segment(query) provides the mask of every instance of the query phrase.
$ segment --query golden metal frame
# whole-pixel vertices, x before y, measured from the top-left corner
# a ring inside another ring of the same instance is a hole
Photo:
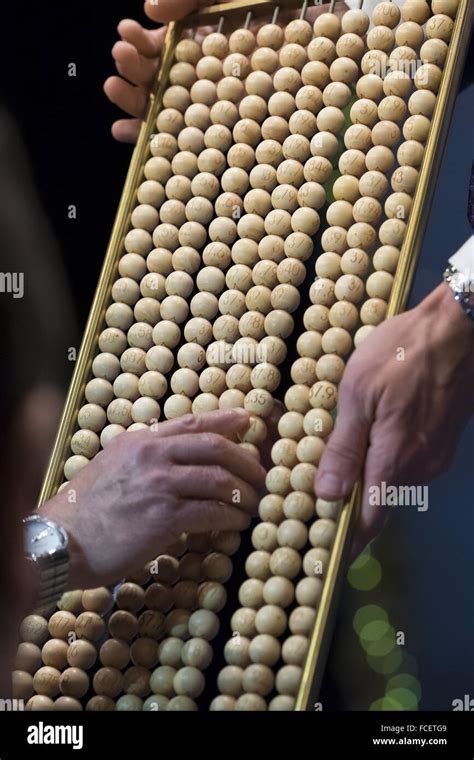
[[[200,25],[214,24],[222,15],[226,18],[251,10],[254,17],[272,9],[279,3],[272,0],[238,0],[211,6],[178,22],[169,23],[162,60],[146,118],[142,125],[130,164],[105,257],[53,449],[39,498],[38,507],[54,495],[63,480],[63,466],[68,454],[70,440],[76,428],[77,413],[84,400],[84,390],[95,354],[98,335],[103,325],[105,310],[109,304],[111,287],[116,276],[118,261],[123,251],[124,238],[130,227],[130,218],[135,204],[136,192],[142,179],[144,158],[152,135],[173,60],[174,48],[183,30]],[[425,151],[386,317],[394,316],[404,310],[409,294],[434,192],[434,185],[439,169],[472,25],[474,10],[471,0],[460,0],[431,128]],[[352,536],[360,505],[360,483],[342,509],[307,658],[295,707],[296,711],[311,710],[319,692],[337,611],[338,598],[344,580]],[[284,9],[296,9],[302,7],[302,0],[285,0]]]

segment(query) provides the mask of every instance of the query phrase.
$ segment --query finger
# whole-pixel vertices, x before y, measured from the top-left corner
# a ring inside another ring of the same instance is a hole
[[[176,487],[179,495],[184,498],[199,499],[208,498],[230,504],[248,513],[256,514],[259,502],[259,496],[256,490],[242,479],[233,475],[220,466],[201,467],[197,466],[182,467]]]
[[[104,91],[110,101],[129,114],[140,119],[144,118],[149,99],[149,94],[144,90],[134,86],[117,76],[113,76],[108,78],[104,84]]]
[[[145,14],[154,21],[158,22],[167,23],[173,20],[179,20],[195,10],[210,4],[210,0],[178,0],[153,0],[152,2],[145,1],[144,8]]]
[[[225,503],[211,500],[187,500],[182,502],[179,508],[180,516],[180,521],[185,531],[191,533],[201,533],[214,530],[225,531],[233,530],[242,531],[247,529],[251,523],[251,517],[240,509]]]
[[[139,54],[147,58],[157,58],[161,53],[167,30],[165,27],[158,29],[150,30],[146,29],[135,20],[125,19],[120,22],[117,28],[119,34],[122,40],[129,43],[135,47]]]
[[[116,121],[112,126],[112,134],[115,139],[120,142],[134,144],[137,140],[140,130],[142,122],[140,119],[122,119]]]
[[[341,384],[338,405],[338,414],[335,426],[320,461],[316,477],[315,489],[318,496],[329,501],[337,501],[348,495],[361,473],[368,443],[370,428],[370,421],[366,418],[362,408],[354,394],[349,390],[345,391],[344,380]]]
[[[206,432],[210,432],[225,435],[247,429],[249,425],[250,415],[246,410],[239,408],[220,410],[199,415],[192,415],[190,414],[171,420],[156,424],[156,433],[162,436],[173,436],[183,434],[197,434]]]
[[[148,88],[152,85],[158,65],[158,59],[149,59],[144,57],[139,54],[135,46],[127,42],[119,41],[112,47],[112,57],[114,58],[119,74],[133,84],[143,86]]]
[[[208,465],[218,465],[250,484],[260,488],[265,482],[265,471],[258,461],[244,449],[220,435],[213,433],[205,433],[200,435],[176,436],[170,439],[170,453],[173,460],[178,464]]]

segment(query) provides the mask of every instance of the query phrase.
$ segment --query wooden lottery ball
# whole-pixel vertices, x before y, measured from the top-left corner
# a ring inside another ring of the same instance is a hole
[[[358,321],[358,312],[356,307],[351,303],[347,301],[340,301],[333,304],[329,312],[328,317],[329,323],[334,327],[341,327],[350,331],[354,329]]]
[[[248,118],[258,122],[259,123],[265,119],[267,115],[267,105],[265,100],[261,97],[257,95],[248,95],[242,99],[239,105],[239,113],[242,119]]]
[[[336,525],[334,521],[325,519],[321,519],[314,522],[309,531],[309,540],[313,547],[321,547],[326,549],[330,549],[334,540],[336,532]]]
[[[386,146],[378,145],[380,146],[375,146],[368,151],[365,160],[366,166],[369,171],[376,171],[385,174],[392,168],[394,161],[394,156],[392,151]]]
[[[429,19],[425,27],[426,35],[429,38],[439,39],[449,43],[452,34],[453,26],[453,20],[447,15],[441,13],[433,16]]]
[[[357,78],[359,71],[357,63],[348,57],[341,57],[333,61],[330,66],[330,76],[332,81],[337,82],[342,82],[350,86]]]
[[[236,124],[233,130],[233,138],[236,143],[240,143],[247,144],[254,147],[259,143],[261,136],[261,132],[259,124],[255,120],[248,118],[241,118]],[[210,171],[214,171],[212,168]]]
[[[163,157],[169,160],[171,160],[177,151],[177,141],[175,137],[168,133],[155,134],[150,143],[150,149],[153,156]],[[179,64],[176,70],[177,76],[174,81],[170,80],[173,85],[177,85],[186,86],[183,81],[179,81],[181,72],[182,79],[189,81],[190,87],[196,79],[194,68],[185,64],[185,68],[180,70]]]
[[[46,642],[42,648],[41,655],[44,665],[53,667],[61,671],[67,664],[67,656],[68,644],[61,639],[53,638]]]
[[[403,166],[419,167],[422,161],[424,153],[424,146],[419,142],[415,140],[407,140],[400,145],[397,152],[397,159],[400,165]]]
[[[197,704],[190,698],[184,695],[182,695],[171,698],[166,707],[166,710],[173,711],[198,711]]]
[[[365,152],[372,146],[371,131],[368,126],[361,124],[354,124],[347,129],[344,135],[344,143],[347,148],[351,150],[355,150]]]
[[[324,87],[328,84],[330,80],[329,68],[323,61],[310,61],[306,63],[301,72],[301,76],[303,85],[311,85],[320,88]]]
[[[268,494],[262,498],[259,505],[259,515],[262,521],[269,522],[276,524],[279,524],[284,517],[282,509],[283,501],[283,497],[275,494]]]
[[[92,371],[95,377],[105,378],[109,381],[113,381],[120,371],[120,363],[118,358],[112,353],[105,352],[97,355],[94,359],[92,365]]]
[[[309,390],[307,386],[300,384],[295,384],[289,388],[285,395],[285,406],[290,411],[296,411],[304,414],[309,408],[309,402],[308,398],[309,394]],[[311,335],[311,333],[306,333],[306,335]],[[285,439],[288,441],[291,439]]]
[[[338,168],[342,175],[349,175],[359,177],[365,172],[366,168],[365,156],[363,152],[357,149],[350,149],[343,152],[340,157],[338,164]]]
[[[221,123],[226,123],[230,128],[231,124],[229,122],[234,119],[235,109],[230,109],[228,104],[231,103],[234,105],[240,101],[245,91],[243,83],[235,77],[231,76],[225,76],[217,85],[217,95],[218,101],[215,105],[217,110],[221,115],[226,112],[226,120]],[[219,101],[223,102],[224,106],[219,106]]]
[[[205,80],[209,80],[213,82],[216,82],[221,79],[223,70],[221,61],[214,56],[203,56],[198,62],[196,66],[196,72],[198,79]],[[185,104],[185,107],[178,109],[184,111],[190,103],[190,101]],[[181,104],[185,103],[184,96]]]
[[[390,148],[394,148],[399,143],[401,132],[397,124],[392,121],[386,120],[382,120],[373,127],[371,135],[373,144],[377,146],[384,146]]]
[[[376,224],[379,220],[382,214],[382,207],[378,200],[368,197],[362,197],[356,201],[353,207],[353,215],[355,223],[366,223],[372,225]]]
[[[311,286],[310,291],[310,299],[313,304],[320,304],[328,306],[332,304],[335,300],[334,291],[334,284],[331,279],[321,278],[317,277]],[[306,361],[304,364],[308,364]]]
[[[303,427],[306,434],[320,436],[324,438],[327,437],[332,430],[333,424],[331,415],[324,408],[311,408],[305,415]],[[330,328],[333,330],[339,330],[342,328]]]
[[[263,605],[263,581],[256,579],[247,579],[240,587],[238,596],[240,604],[245,607],[250,607],[257,609]]]
[[[78,414],[78,421],[79,427],[90,430],[94,432],[99,432],[104,427],[106,415],[104,410],[99,405],[88,403],[81,407]]]
[[[288,412],[283,414],[278,423],[278,432],[283,437],[291,438],[298,441],[300,438],[304,436],[303,425],[303,415],[297,412]]]
[[[112,638],[105,641],[100,648],[99,657],[101,663],[104,667],[108,667],[120,670],[124,669],[128,664],[130,660],[130,649],[128,644],[123,640],[116,638]]]
[[[141,322],[145,322],[149,324],[153,327],[158,321],[160,318],[160,303],[151,297],[144,297],[137,302],[134,309],[134,316],[137,321]]]
[[[188,126],[181,131],[178,137],[178,145],[181,151],[186,153],[199,154],[204,148],[204,138],[202,130],[193,126]]]
[[[131,694],[123,695],[117,700],[115,710],[118,711],[141,711],[143,708],[143,700],[139,697],[135,695]]]
[[[206,56],[214,56],[220,59],[224,58],[227,54],[229,50],[229,44],[226,36],[219,32],[213,32],[205,37],[202,43],[202,53]]]
[[[112,424],[106,426],[101,433],[100,437],[100,441],[102,448],[105,448],[115,437],[123,432],[127,429],[123,426],[118,424]]]
[[[205,557],[202,563],[202,572],[209,580],[224,583],[230,578],[233,569],[232,562],[228,556],[222,553],[212,552]]]
[[[300,521],[292,519],[283,521],[278,527],[277,536],[279,545],[283,547],[287,546],[299,550],[303,548],[307,541],[308,533],[306,527]]]
[[[33,673],[42,665],[41,650],[39,646],[31,642],[21,642],[18,647],[14,663],[14,669]]]
[[[328,328],[328,318],[329,312],[328,308],[320,304],[314,304],[305,311],[304,316],[304,325],[307,330],[313,330],[321,332]]]
[[[412,21],[408,21],[400,24],[395,32],[395,40],[397,45],[401,46],[405,46],[416,49],[421,45],[424,35],[422,27],[418,24]]]
[[[226,644],[224,648],[224,656],[227,664],[237,666],[241,668],[245,667],[250,663],[249,652],[249,647],[250,643],[249,639],[237,633]]]
[[[306,577],[299,581],[296,587],[296,599],[299,604],[303,606],[307,606],[317,608],[319,604],[322,592],[323,585],[322,580],[318,577]]]
[[[89,688],[89,678],[83,670],[75,667],[69,667],[61,675],[59,681],[59,687],[62,694],[69,697],[80,698],[86,694]]]
[[[105,624],[101,617],[96,612],[86,611],[79,615],[75,623],[75,632],[78,638],[85,638],[90,641],[94,641],[100,638],[103,634],[105,630]]]
[[[243,694],[236,700],[235,705],[235,711],[267,711],[267,706],[266,702],[262,696],[256,694],[246,693],[248,694]]]
[[[347,232],[347,246],[353,248],[361,248],[364,250],[370,250],[375,240],[376,234],[375,230],[373,226],[364,222],[357,222],[351,226]]]
[[[236,80],[244,79],[250,72],[250,62],[246,55],[242,55],[242,53],[230,53],[223,62],[222,69],[224,76]],[[243,93],[243,84],[241,90]]]
[[[281,694],[291,696],[296,696],[298,692],[302,676],[302,668],[295,665],[284,665],[278,672],[275,681],[276,690]]]
[[[205,143],[207,148],[212,148],[217,149],[223,152],[227,151],[232,142],[232,135],[229,128],[220,124],[214,124],[205,132]]]
[[[227,150],[230,146],[232,139],[230,131],[235,125],[239,117],[239,113],[234,103],[229,100],[220,100],[211,107],[210,115],[213,125],[207,129],[204,137],[204,141],[207,147],[213,147],[222,150]],[[216,143],[216,138],[212,139],[214,135],[219,135],[222,146],[214,143]],[[210,136],[212,144],[208,144]]]
[[[191,127],[195,128],[201,132],[201,138],[203,143],[203,138],[202,133],[211,125],[210,114],[210,107],[202,103],[193,103],[186,111],[184,117],[187,127]],[[193,150],[193,152],[198,153],[197,149],[193,149],[182,137],[182,131],[178,137],[178,145],[181,150]]]
[[[145,598],[145,592],[143,588],[135,583],[127,582],[121,584],[116,595],[116,603],[119,608],[135,613],[143,607]]]
[[[90,699],[87,703],[86,707],[86,711],[115,711],[116,704],[114,700],[110,697],[103,695],[96,695]]]
[[[278,641],[275,637],[268,634],[260,634],[251,640],[248,653],[252,662],[260,664],[264,666],[273,666],[278,660],[280,656],[280,645]],[[246,680],[244,675],[244,687],[246,688],[250,686],[248,673]],[[258,676],[258,670],[254,675]]]
[[[133,229],[126,235],[124,243],[125,250],[128,252],[135,252],[142,255],[147,255],[153,247],[151,235],[144,230],[138,229]],[[155,176],[148,176],[147,179],[155,179]],[[152,174],[149,170],[148,175]],[[145,175],[147,173],[145,168]]]
[[[257,524],[252,532],[252,544],[257,551],[273,551],[277,545],[277,527],[272,523],[264,523],[266,522]],[[247,606],[254,606],[252,605],[244,605]]]
[[[257,95],[267,100],[273,89],[273,84],[271,76],[263,71],[252,71],[247,77],[245,83],[245,89],[248,95]]]
[[[247,692],[265,696],[273,689],[274,678],[272,670],[266,665],[262,663],[253,663],[246,668],[243,674],[242,683],[243,689]]]
[[[80,430],[74,434],[71,440],[71,448],[74,453],[86,457],[87,459],[91,459],[98,453],[100,446],[100,442],[97,434],[92,431],[86,430]]]
[[[43,666],[34,674],[32,686],[37,693],[38,694],[50,697],[55,697],[59,692],[59,681],[61,674],[58,669],[48,666]],[[29,685],[31,677],[29,674],[24,674],[29,676],[28,682],[24,679],[25,686],[22,688],[26,688],[26,682]],[[16,679],[18,682],[17,686],[21,684],[20,679]],[[21,673],[21,671],[17,671],[17,673]],[[30,687],[28,685],[28,692]]]
[[[164,615],[159,611],[146,610],[139,615],[138,622],[138,632],[142,637],[147,638],[159,639],[163,636],[164,632],[174,635],[180,635],[174,631],[181,627],[186,628],[186,624],[189,613],[184,610],[175,611],[179,620],[174,627],[169,622],[170,615],[167,616],[166,621]]]
[[[390,95],[382,100],[379,104],[378,109],[379,119],[397,122],[402,121],[406,112],[406,106],[402,98],[394,95]],[[398,74],[399,72],[394,72]]]
[[[412,21],[420,25],[424,25],[430,16],[431,12],[428,3],[423,0],[406,0],[401,9],[401,16],[404,21]]]
[[[366,274],[369,264],[369,259],[367,254],[362,249],[352,248],[353,249],[348,249],[341,259],[341,269],[344,274],[353,274],[360,277]]]
[[[152,250],[146,260],[147,266],[149,271],[158,273],[165,276],[173,271],[172,258],[172,252],[162,248]]]
[[[120,425],[124,427],[127,427],[132,424],[133,420],[131,414],[132,402],[127,399],[119,398],[121,399],[116,399],[109,404],[107,411],[107,417],[110,423]]]
[[[381,25],[377,25],[370,30],[367,35],[366,40],[367,47],[371,50],[373,49],[380,50],[384,52],[389,52],[393,46],[395,37],[393,32],[389,27]]]
[[[158,694],[151,694],[143,703],[142,710],[147,711],[165,711],[170,700],[166,696]]]
[[[182,650],[181,658],[184,665],[200,671],[206,669],[212,661],[213,655],[213,651],[211,646],[206,640],[198,638],[193,638],[186,642]],[[175,690],[179,693],[179,689],[174,685]]]
[[[375,325],[379,324],[385,317],[387,307],[387,303],[380,299],[368,299],[363,305],[360,312],[360,316],[361,320],[364,324]]]
[[[76,454],[65,461],[64,466],[64,476],[67,481],[72,480],[89,462],[88,458],[78,454]]]
[[[286,546],[275,549],[270,558],[270,570],[275,575],[290,579],[294,578],[300,572],[301,566],[301,559],[299,553],[291,547]],[[271,633],[271,630],[265,631],[262,630],[261,632]]]
[[[417,115],[413,115],[406,120],[403,126],[403,135],[408,140],[416,140],[420,142],[425,142],[428,136],[431,125],[429,119],[422,115],[418,114]]]
[[[414,79],[414,84],[417,89],[425,89],[435,93],[438,91],[442,75],[442,71],[439,66],[429,63],[425,63],[417,69]]]
[[[333,353],[342,356],[346,356],[351,351],[352,345],[352,340],[349,332],[343,328],[337,327],[331,327],[323,334],[322,341],[322,348],[325,353]]]
[[[260,48],[269,48],[275,50],[279,50],[282,45],[284,37],[284,33],[280,26],[276,24],[265,24],[258,30],[256,38],[257,44]]]
[[[384,196],[388,187],[388,182],[386,176],[382,172],[371,170],[362,175],[359,181],[359,189],[362,195],[369,198],[380,198]]]
[[[200,79],[194,83],[191,88],[190,93],[193,104],[203,104],[210,108],[214,104],[217,99],[217,89],[215,83],[208,79]]]
[[[366,74],[359,78],[356,85],[356,92],[358,97],[362,99],[367,99],[376,103],[383,97],[383,81],[381,77],[373,73]]]
[[[336,384],[340,382],[344,369],[344,362],[340,357],[334,354],[327,354],[318,359],[316,371],[319,380],[327,380]]]
[[[122,303],[113,303],[108,307],[105,315],[105,319],[108,327],[115,327],[125,332],[132,325],[134,316],[131,307]]]
[[[344,200],[337,200],[328,207],[326,214],[327,221],[329,225],[341,226],[347,229],[353,224],[353,208],[352,204]]]
[[[270,554],[263,550],[257,550],[249,554],[245,563],[246,574],[251,578],[256,578],[262,580],[266,580],[270,575]]]
[[[127,372],[119,375],[114,382],[113,388],[115,395],[119,398],[127,399],[133,401],[139,397],[138,382],[138,378],[134,374]]]
[[[282,67],[291,67],[301,72],[301,70],[308,59],[305,48],[301,45],[296,43],[285,44],[281,49],[279,55],[279,62]]]
[[[313,631],[316,614],[313,608],[306,606],[301,606],[294,609],[291,614],[289,620],[289,628],[293,634],[309,637]]]
[[[198,602],[201,608],[207,609],[218,613],[225,605],[227,597],[227,593],[223,585],[214,581],[206,581],[200,584],[198,592]]]
[[[299,635],[291,635],[283,642],[282,649],[282,659],[286,664],[303,665],[307,654],[309,642],[306,637]]]
[[[283,609],[275,605],[269,605],[267,604],[260,608],[257,612],[255,619],[255,625],[259,634],[268,634],[275,637],[281,636],[286,627],[287,621],[287,616]]]
[[[266,603],[270,605],[277,605],[278,607],[285,608],[292,604],[294,597],[294,587],[290,580],[286,577],[279,576],[275,576],[268,579],[263,586],[263,598]],[[251,657],[254,661],[258,661],[253,658],[251,652]]]
[[[330,382],[321,381],[316,383],[310,388],[309,401],[313,408],[319,408],[331,411],[335,408],[337,401],[337,388]]]
[[[96,672],[93,678],[93,688],[97,695],[102,696],[107,696],[113,698],[117,697],[123,689],[123,675],[118,669],[111,667],[103,667]]]
[[[123,691],[127,694],[133,695],[140,698],[145,697],[149,694],[150,690],[149,684],[150,672],[147,668],[136,666],[132,666],[125,671],[123,681]]]
[[[313,25],[313,32],[316,37],[326,37],[329,39],[334,41],[338,39],[341,29],[341,22],[338,16],[333,13],[324,13],[318,15]]]
[[[433,0],[432,5],[432,9],[433,13],[438,14],[445,14],[449,16],[454,19],[459,5],[459,0]]]
[[[191,614],[188,624],[190,636],[202,638],[208,641],[214,639],[218,632],[220,625],[218,617],[213,611],[206,609],[199,609]]]
[[[360,60],[365,50],[365,45],[360,35],[348,31],[339,37],[336,43],[336,52],[339,58],[343,57],[347,57],[356,61]]]
[[[248,29],[242,28],[234,31],[229,38],[229,48],[232,53],[240,53],[247,56],[251,54],[255,47],[255,35]]]
[[[195,65],[201,57],[201,47],[195,40],[189,39],[184,39],[177,43],[175,50],[175,57],[177,61],[183,61]]]
[[[49,697],[42,695],[35,695],[30,698],[26,704],[25,709],[27,711],[49,711],[53,709],[53,700]]]
[[[196,155],[189,151],[183,151],[176,154],[172,161],[172,167],[174,174],[183,176],[189,179],[194,177],[198,172]],[[178,218],[175,222],[172,217],[170,220],[164,217],[164,209],[165,205],[164,203],[160,210],[160,218],[161,222],[170,222],[178,226]]]
[[[75,615],[64,610],[62,610],[53,614],[50,619],[48,625],[48,630],[51,636],[56,639],[62,639],[67,640],[72,632],[74,632],[76,621],[77,620]]]
[[[341,20],[341,28],[344,33],[351,33],[362,36],[366,33],[370,23],[369,17],[363,10],[357,9],[352,9],[345,12]]]
[[[181,654],[185,643],[182,640],[175,637],[169,637],[162,641],[159,646],[159,661],[162,666],[169,666],[173,668],[178,668],[181,664]]]
[[[163,665],[156,668],[151,675],[150,680],[150,687],[153,693],[169,697],[172,697],[174,693],[173,684],[173,679],[178,671],[174,668],[166,665]]]
[[[218,690],[224,694],[236,697],[242,694],[243,688],[242,689],[243,668],[233,665],[228,665],[219,672],[217,681]]]
[[[263,71],[268,74],[273,74],[276,70],[279,64],[278,54],[270,47],[262,46],[256,49],[252,55],[251,60],[251,66],[253,71]]]
[[[344,121],[344,116],[341,110],[333,106],[327,106],[320,110],[316,118],[318,129],[321,131],[327,131],[337,135],[340,130]]]
[[[388,196],[385,202],[384,208],[386,216],[390,218],[394,217],[398,219],[407,219],[409,214],[412,201],[411,196],[406,193],[400,192],[395,192]]]
[[[300,463],[308,463],[316,465],[318,464],[324,451],[325,445],[321,439],[312,435],[302,438],[297,445],[297,458]]]
[[[67,662],[71,667],[85,671],[90,669],[96,661],[97,657],[97,652],[95,646],[90,642],[84,639],[78,639],[70,644],[66,653]]]
[[[366,286],[367,294],[372,298],[379,298],[384,300],[388,300],[392,287],[394,278],[390,273],[381,271],[371,273],[367,281]]]
[[[121,639],[130,640],[135,636],[138,631],[138,622],[135,615],[124,610],[118,610],[112,614],[108,622],[109,633],[114,637]]]
[[[392,274],[395,272],[397,267],[400,253],[399,249],[393,246],[386,245],[388,246],[382,246],[375,251],[373,258],[373,262],[375,270],[383,270]]]
[[[369,127],[373,127],[377,120],[377,107],[374,101],[370,100],[367,98],[361,98],[352,105],[350,113],[351,119],[354,125],[357,124],[361,124]],[[352,144],[348,146],[346,141],[346,147],[360,149],[364,149],[359,145]]]
[[[13,698],[25,701],[30,699],[34,694],[35,689],[33,676],[29,673],[19,670],[14,670],[12,674],[12,694]],[[48,670],[55,670],[53,667]]]
[[[400,19],[400,9],[393,2],[381,2],[374,7],[372,14],[372,21],[374,25],[383,25],[391,29],[395,28],[398,24]]]

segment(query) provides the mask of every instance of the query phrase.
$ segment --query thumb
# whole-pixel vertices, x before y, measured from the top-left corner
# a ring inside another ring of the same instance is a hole
[[[327,444],[319,464],[316,477],[315,488],[317,496],[329,501],[338,501],[348,495],[355,484],[362,470],[368,443],[371,421],[364,415],[362,405],[350,386],[343,382],[340,387],[338,403],[338,414],[335,426]]]

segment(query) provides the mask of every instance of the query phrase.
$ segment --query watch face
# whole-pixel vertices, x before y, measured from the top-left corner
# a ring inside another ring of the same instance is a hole
[[[25,522],[25,550],[37,559],[50,556],[67,547],[67,540],[65,532],[51,521],[39,517]]]

